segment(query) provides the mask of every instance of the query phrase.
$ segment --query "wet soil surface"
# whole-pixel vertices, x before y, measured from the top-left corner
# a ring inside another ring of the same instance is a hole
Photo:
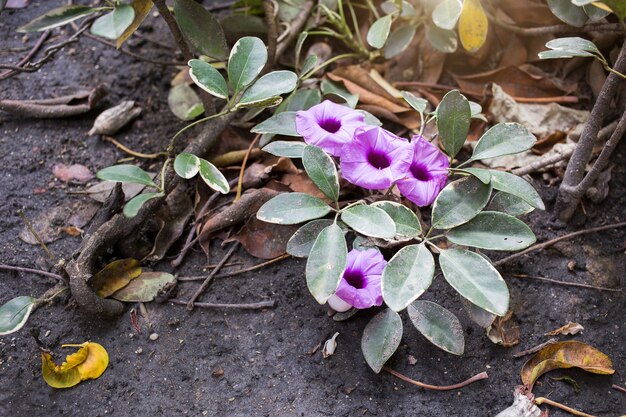
[[[404,316],[405,334],[400,347],[387,365],[413,378],[431,384],[450,385],[485,370],[490,378],[459,390],[444,392],[425,391],[385,373],[375,375],[367,366],[359,349],[362,330],[374,312],[365,312],[346,322],[334,322],[308,293],[304,278],[304,260],[291,259],[240,276],[216,280],[202,300],[229,303],[275,300],[277,308],[254,312],[199,310],[189,313],[185,308],[167,303],[147,303],[148,318],[141,318],[141,334],[132,327],[129,310],[116,320],[93,319],[63,302],[39,309],[20,332],[0,338],[0,416],[206,415],[211,416],[493,416],[511,403],[513,389],[520,384],[519,372],[526,358],[513,358],[514,353],[546,341],[545,333],[573,320],[586,328],[573,338],[593,345],[612,357],[617,373],[612,376],[591,375],[580,371],[555,372],[549,376],[570,375],[582,389],[576,394],[571,385],[544,376],[534,392],[600,417],[626,414],[626,395],[610,388],[612,384],[625,385],[626,300],[623,293],[598,291],[514,278],[511,274],[539,275],[561,280],[622,289],[626,278],[624,259],[625,228],[582,237],[532,255],[525,256],[501,269],[511,291],[512,309],[521,329],[521,343],[510,350],[490,343],[483,330],[468,319],[458,297],[439,275],[423,298],[441,303],[460,318],[466,335],[465,355],[458,357],[439,350],[421,336]],[[22,208],[31,219],[71,201],[89,201],[87,197],[68,193],[83,190],[85,186],[62,183],[51,174],[54,163],[84,164],[94,172],[125,156],[109,144],[87,134],[96,113],[79,117],[54,120],[30,120],[1,115],[0,141],[0,262],[28,267],[46,268],[46,257],[40,247],[17,239],[22,223],[16,212]],[[115,137],[137,151],[156,152],[164,148],[172,134],[183,126],[167,108],[167,86],[176,69],[140,62],[85,37],[39,71],[0,82],[0,97],[17,99],[46,98],[105,83],[111,87],[104,106],[133,98],[145,109],[139,119]],[[110,366],[101,378],[64,390],[51,389],[42,380],[40,355],[29,333],[34,326],[41,329],[42,341],[59,352],[61,343],[99,342],[110,352]],[[535,181],[549,209],[527,217],[540,242],[579,228],[625,221],[626,149],[623,145],[612,158],[615,164],[609,197],[599,205],[586,204],[586,223],[558,230],[554,225],[552,207],[557,190]],[[38,35],[29,35],[27,42],[14,29],[60,2],[33,1],[27,9],[4,12],[0,20],[0,50],[33,45]],[[40,296],[55,281],[37,275],[0,271],[0,303],[19,295]],[[48,246],[59,257],[69,258],[82,238],[65,236]],[[203,254],[192,253],[178,272],[182,275],[198,275],[207,261]],[[338,331],[336,354],[324,360],[320,350],[312,350]],[[170,59],[168,51],[151,43],[135,50],[153,58]],[[148,35],[166,40],[163,24],[150,16]],[[182,283],[178,298],[187,299],[198,284]],[[258,262],[239,249],[233,259],[248,265]],[[216,240],[212,252],[213,264],[225,252]],[[171,270],[167,262],[150,266],[156,270]],[[2,62],[18,57],[21,53],[1,54]],[[568,415],[558,410],[551,410],[550,416]],[[156,341],[148,339],[151,332],[160,335]],[[418,360],[412,366],[408,356]]]

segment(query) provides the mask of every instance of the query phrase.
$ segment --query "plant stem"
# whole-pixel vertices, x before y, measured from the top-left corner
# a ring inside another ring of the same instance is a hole
[[[243,186],[243,179],[246,166],[249,157],[253,147],[261,137],[261,134],[258,134],[253,140],[250,144],[243,159],[242,164],[240,171],[235,198],[233,202],[236,203],[241,197]]]
[[[357,53],[344,53],[346,54],[341,54],[331,58],[326,61],[318,66],[314,68],[302,77],[300,81],[304,81],[309,78],[314,74],[332,63],[342,59],[354,57],[360,57],[361,55]]]
[[[263,301],[255,303],[234,304],[212,303],[207,303],[197,302],[192,305],[196,307],[214,309],[230,309],[253,310],[271,308],[275,307],[275,301],[271,300],[267,301]],[[168,302],[179,305],[188,305],[188,303],[183,300],[172,299]]]
[[[565,411],[576,416],[581,417],[595,417],[595,416],[579,411],[544,397],[540,397],[535,399],[535,404],[540,405],[545,404],[550,405]]]
[[[198,120],[186,126],[175,134],[173,138],[173,141],[180,135],[184,132],[190,128],[208,120],[222,116],[226,115],[227,114],[232,110],[228,109],[227,109],[219,113],[215,114],[214,114]]]
[[[438,391],[447,391],[459,389],[478,381],[488,379],[488,374],[485,372],[480,373],[462,382],[455,384],[447,386],[439,386],[427,384],[414,380],[384,365],[382,369],[389,373],[399,378],[404,381],[420,387],[426,389]]]
[[[158,158],[162,156],[167,156],[167,152],[162,152],[150,154],[146,154],[135,151],[127,147],[112,137],[104,135],[101,137],[106,141],[111,143],[118,148],[124,152],[130,155],[138,158],[149,159],[154,159]]]
[[[65,281],[65,279],[60,275],[53,273],[45,271],[34,269],[16,266],[4,264],[0,264],[0,269],[5,270],[9,270],[21,272],[38,274],[44,276],[56,279],[60,281]]]
[[[170,12],[166,4],[166,0],[153,0],[154,5],[157,7],[159,13],[165,21],[175,41],[179,47],[182,53],[185,61],[188,61],[192,59],[193,55],[181,30],[172,14]]]

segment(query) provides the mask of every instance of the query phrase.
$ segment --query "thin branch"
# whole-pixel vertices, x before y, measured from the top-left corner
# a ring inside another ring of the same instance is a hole
[[[558,342],[559,341],[555,338],[550,338],[549,340],[545,342],[533,347],[519,352],[514,354],[513,357],[518,358],[532,354],[533,354],[539,351],[545,347],[554,344]]]
[[[26,56],[25,56],[17,63],[16,67],[20,68],[26,64],[36,53],[44,43],[51,33],[51,29],[47,29],[49,30],[44,31],[35,44]],[[0,74],[0,80],[6,79],[13,75],[17,70],[8,70]]]
[[[595,416],[579,411],[544,397],[540,397],[535,399],[535,403],[538,405],[547,404],[565,411],[576,416],[581,417],[595,417]]]
[[[481,380],[488,379],[488,375],[486,372],[482,372],[464,381],[457,384],[446,386],[437,386],[423,383],[412,379],[386,366],[383,366],[382,369],[406,382],[407,382],[425,389],[440,391],[445,391],[456,390],[464,387],[473,383]]]
[[[301,33],[312,11],[314,4],[313,0],[309,0],[301,6],[300,12],[290,23],[288,34],[284,38],[277,46],[275,57],[275,61],[278,61],[283,54],[291,44]]]
[[[279,256],[261,263],[254,265],[250,267],[244,268],[234,271],[216,275],[212,278],[221,278],[230,277],[253,271],[283,260],[288,258],[292,255],[286,254]],[[197,281],[205,279],[205,276],[191,276],[187,277],[179,277],[176,279],[180,282],[186,282]]]
[[[263,0],[262,4],[263,6],[265,17],[265,22],[267,26],[267,41],[268,58],[265,66],[263,69],[262,74],[266,73],[271,70],[275,62],[277,43],[278,36],[277,21],[278,5],[276,0]]]
[[[173,61],[168,61],[152,59],[135,53],[122,47],[118,48],[116,44],[100,37],[92,34],[86,31],[85,36],[98,42],[103,44],[117,49],[117,51],[141,61],[142,61],[158,65],[169,66],[184,66],[187,64],[185,62]]]
[[[623,32],[623,27],[618,23],[595,23],[587,24],[581,27],[575,27],[565,24],[528,28],[522,27],[502,21],[491,13],[486,13],[491,22],[513,33],[524,36],[538,36],[550,34],[564,34],[577,33],[600,32]]]
[[[42,247],[54,265],[57,263],[57,260],[53,253],[51,252],[45,243],[39,235],[35,230],[32,225],[26,217],[22,210],[18,210],[17,213],[28,229]]]
[[[0,269],[6,270],[19,271],[17,272],[32,273],[37,274],[48,277],[53,278],[60,281],[65,281],[64,277],[58,274],[53,273],[46,271],[28,268],[10,265],[4,264],[0,264]]]
[[[239,242],[234,242],[230,248],[221,260],[212,271],[206,278],[199,289],[196,291],[187,304],[187,310],[192,311],[194,307],[194,304],[198,298],[199,298],[209,285],[212,280],[217,274],[221,268],[228,260],[239,246]]]
[[[194,57],[185,38],[172,14],[170,12],[166,4],[166,0],[153,0],[154,5],[157,7],[159,13],[166,23],[174,39],[182,53],[185,61],[189,61]]]
[[[271,308],[275,307],[275,300],[270,300],[268,301],[264,301],[253,303],[231,304],[217,303],[213,303],[195,302],[193,306],[196,307],[212,309],[231,309],[250,310],[254,310]],[[188,305],[188,302],[183,300],[172,299],[168,301],[177,305]]]
[[[135,151],[127,147],[112,137],[104,135],[101,137],[106,141],[111,143],[118,148],[128,154],[138,158],[149,159],[156,159],[163,156],[167,156],[167,152],[162,152],[150,154],[146,154]]]
[[[521,274],[512,274],[513,277],[523,279],[533,279],[547,282],[559,285],[570,286],[597,290],[601,291],[622,292],[621,288],[612,288],[595,286],[587,284],[581,283],[569,282],[557,280],[540,276]]]
[[[626,393],[626,388],[619,386],[615,384],[613,384],[612,387],[614,389],[620,391],[624,393]]]
[[[578,231],[570,233],[530,247],[522,251],[499,260],[493,263],[496,266],[500,266],[512,260],[533,252],[549,247],[561,241],[573,238],[578,236],[607,230],[620,228],[626,226],[626,222],[621,222],[619,223],[611,224]]]

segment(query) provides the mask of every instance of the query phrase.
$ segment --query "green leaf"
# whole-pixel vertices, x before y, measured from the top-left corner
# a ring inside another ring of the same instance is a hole
[[[395,237],[401,239],[418,237],[422,232],[421,225],[415,213],[405,206],[396,202],[386,201],[380,201],[372,204],[371,206],[379,208],[383,210],[391,217],[395,224],[396,228],[396,233]]]
[[[401,341],[403,329],[402,321],[398,313],[390,309],[385,309],[374,317],[366,326],[363,332],[361,343],[362,352],[366,361],[374,372],[379,373],[387,360],[391,357],[398,347]]]
[[[96,175],[99,179],[103,180],[126,183],[133,183],[145,185],[151,187],[158,188],[156,184],[152,180],[149,174],[137,166],[124,164],[120,165],[117,165],[105,168],[97,172]]]
[[[460,322],[456,316],[448,310],[436,303],[429,301],[417,300],[410,305],[407,310],[410,320],[419,332],[427,338],[431,343],[445,351],[457,355],[462,355],[464,352],[464,337],[462,327]]]
[[[519,153],[529,149],[536,143],[536,138],[527,128],[517,123],[501,123],[492,127],[480,138],[475,147],[472,156],[470,160],[473,161],[506,155]]]
[[[201,100],[194,90],[188,85],[183,83],[175,86],[170,89],[168,96],[168,104],[173,114],[181,120],[189,121],[194,119],[204,112],[204,108]]]
[[[308,257],[315,241],[322,230],[331,225],[333,221],[329,219],[318,219],[305,224],[296,231],[289,240],[286,247],[287,254],[297,257]]]
[[[510,215],[503,213],[486,211],[480,213],[470,221],[449,231],[446,235],[447,239],[458,245],[474,247],[483,249],[512,251],[524,249],[536,242],[536,238],[533,232],[525,223]]]
[[[317,64],[318,58],[316,55],[311,54],[306,57],[302,65],[300,72],[299,71],[300,76],[299,78],[307,74],[312,70],[314,69],[316,64]]]
[[[220,171],[211,163],[203,159],[200,159],[199,172],[200,176],[207,185],[212,189],[223,194],[229,194],[230,188],[228,181]]]
[[[296,70],[297,70],[300,63],[300,57],[304,43],[308,36],[308,32],[306,31],[302,31],[298,36],[298,38],[295,45],[295,66]],[[300,74],[304,74],[304,71],[300,71]]]
[[[581,57],[598,56],[602,57],[601,53],[593,42],[579,37],[568,37],[566,38],[560,38],[552,40],[546,43],[546,47],[552,50],[548,51],[540,52],[538,56],[542,59],[559,58],[568,58],[576,56]]]
[[[538,209],[545,210],[545,206],[541,198],[533,186],[523,179],[513,174],[507,172],[494,170],[489,170],[492,178],[491,183],[494,189],[508,193],[518,197],[525,201],[525,202]]]
[[[291,71],[274,71],[263,76],[258,80],[249,88],[246,90],[237,104],[237,106],[246,106],[293,91],[296,87],[297,83],[297,75]]]
[[[401,12],[399,17],[406,18],[416,17],[416,11],[413,5],[407,1],[403,0],[400,3],[396,0],[387,0],[380,4],[381,9],[387,14],[391,14],[395,12]],[[398,4],[400,7],[399,9]]]
[[[607,17],[611,12],[602,9],[591,4],[583,5],[583,9],[589,18],[590,22],[596,22],[601,20]]]
[[[474,176],[479,179],[479,180],[485,184],[489,184],[491,180],[491,175],[489,171],[484,169],[476,168],[465,168],[460,170],[461,171],[466,172]]]
[[[491,185],[482,183],[480,180],[472,176],[455,181],[447,185],[441,192],[433,204],[432,213],[432,227],[438,229],[449,229],[460,225],[467,222],[476,216],[485,206],[489,200],[491,192]]]
[[[463,5],[461,0],[442,0],[435,8],[433,11],[432,16],[433,23],[438,27],[442,29],[450,30],[454,29],[459,18],[460,17]]]
[[[336,166],[331,157],[320,148],[316,146],[309,145],[304,148],[302,155],[302,159],[303,165],[308,175],[315,185],[329,198],[333,201],[337,202],[339,197],[339,178]]]
[[[386,239],[390,239],[394,237],[396,233],[396,227],[392,218],[383,210],[373,206],[361,205],[357,205],[342,211],[341,217],[342,221],[356,231],[367,236]]]
[[[195,155],[188,153],[181,153],[175,158],[174,163],[174,169],[177,174],[181,177],[185,179],[190,179],[194,177],[199,171],[200,167],[200,159]]]
[[[295,111],[286,111],[274,115],[271,117],[260,123],[251,129],[251,133],[256,133],[299,137],[301,136],[297,133],[295,121],[296,113]]]
[[[464,144],[468,134],[471,118],[471,109],[468,100],[456,90],[452,90],[445,95],[437,108],[436,113],[437,119],[436,119],[439,136],[445,149],[447,154],[453,157],[457,154]]]
[[[498,211],[506,213],[513,216],[520,216],[532,212],[534,208],[523,200],[515,195],[500,191],[494,195],[494,196],[487,208],[491,211]]]
[[[148,201],[152,199],[165,196],[160,192],[156,193],[146,193],[140,194],[133,198],[127,202],[123,209],[123,213],[126,217],[131,218],[136,216],[143,205]]]
[[[218,70],[211,65],[199,59],[193,59],[188,62],[190,69],[189,74],[194,83],[213,96],[224,99],[228,99],[229,93],[227,84],[225,80]]]
[[[262,150],[275,156],[281,157],[294,158],[301,158],[303,154],[303,151],[307,145],[303,142],[291,141],[274,141],[262,148]]]
[[[255,80],[267,62],[267,50],[265,45],[259,38],[251,37],[243,37],[236,42],[232,49],[229,57],[227,70],[229,82],[234,91],[235,95]]]
[[[319,104],[321,101],[321,94],[318,88],[313,88],[311,89],[298,89],[287,98],[281,104],[277,109],[277,111],[294,111],[307,110],[315,105]]]
[[[384,56],[386,60],[392,58],[403,52],[411,43],[415,35],[417,27],[414,25],[404,25],[391,32],[384,46]]]
[[[436,26],[432,25],[427,25],[426,30],[426,36],[431,45],[436,49],[441,52],[446,53],[452,53],[456,51],[458,45],[458,41],[457,36],[455,31],[442,29]]]
[[[111,297],[123,302],[150,302],[154,300],[159,293],[161,291],[167,286],[175,283],[176,279],[174,275],[164,272],[142,272],[140,276],[130,281],[129,284],[114,293]]]
[[[86,6],[76,5],[71,5],[69,6],[63,6],[50,10],[43,15],[18,28],[17,31],[21,33],[42,31],[63,25],[71,22],[80,18],[95,13],[101,9]]]
[[[37,300],[32,297],[26,296],[18,296],[8,301],[0,307],[0,336],[8,335],[21,329],[25,324]]]
[[[220,24],[214,16],[200,4],[192,0],[175,0],[174,5],[174,10],[175,18],[181,30],[187,39],[200,54],[206,55],[217,60],[222,60],[226,58],[228,48],[225,36]]]
[[[90,29],[91,33],[94,35],[103,37],[108,39],[115,40],[124,33],[127,28],[132,24],[135,16],[134,8],[130,5],[123,4],[114,8],[113,11],[100,17],[94,21]]]
[[[440,266],[446,280],[459,294],[482,309],[503,317],[509,309],[509,292],[505,282],[495,268],[481,255],[463,249],[450,249],[441,251],[439,258]]]
[[[401,311],[425,292],[431,285],[433,278],[435,266],[433,256],[424,244],[406,246],[396,253],[386,266],[383,272],[382,279],[382,292],[383,298],[388,307],[395,311]]]
[[[582,27],[587,22],[588,18],[582,7],[574,5],[571,0],[548,0],[548,6],[554,15],[562,21],[571,26]]]
[[[336,291],[346,266],[347,258],[347,247],[343,231],[337,224],[332,224],[322,230],[317,237],[309,254],[306,266],[306,279],[308,288],[311,293],[319,304],[324,304],[328,299]]]
[[[348,92],[344,87],[330,81],[324,78],[321,83],[320,87],[321,91],[324,96],[333,95],[338,97],[347,103],[350,108],[355,108],[357,104],[359,99],[359,95],[354,95]]]
[[[401,91],[402,96],[407,103],[415,110],[420,113],[425,113],[428,103],[428,101],[420,97],[416,97],[413,93],[406,91]]]
[[[374,22],[369,29],[367,33],[366,39],[369,45],[376,49],[382,48],[387,40],[389,35],[392,21],[392,15],[385,15]]]
[[[257,211],[257,219],[270,223],[281,224],[296,224],[322,217],[329,213],[331,209],[325,202],[318,198],[304,193],[298,193],[294,192],[281,194],[273,198],[267,202]]]

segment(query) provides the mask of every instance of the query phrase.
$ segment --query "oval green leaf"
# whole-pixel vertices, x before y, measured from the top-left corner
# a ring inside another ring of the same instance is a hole
[[[417,330],[436,346],[445,351],[457,355],[462,355],[464,352],[464,336],[462,327],[460,322],[456,316],[448,310],[436,303],[430,301],[418,300],[410,305],[407,310],[410,319]]]
[[[0,336],[8,335],[21,329],[25,324],[37,300],[32,297],[26,296],[19,296],[10,300],[0,307]]]
[[[425,113],[428,103],[428,101],[421,97],[417,97],[412,93],[408,91],[401,91],[402,96],[407,103],[415,110],[420,113]]]
[[[117,165],[105,168],[97,172],[96,175],[99,179],[125,183],[133,183],[140,184],[156,188],[158,188],[156,184],[152,180],[149,174],[137,166],[123,164],[121,165]]]
[[[303,154],[304,149],[307,145],[303,142],[291,141],[274,141],[262,148],[262,150],[275,156],[281,157],[294,158],[301,158]]]
[[[439,51],[445,53],[452,53],[456,51],[458,45],[458,41],[457,36],[455,31],[451,30],[442,29],[434,25],[427,25],[426,30],[426,36],[431,45],[432,46]]]
[[[308,257],[315,241],[322,230],[331,225],[333,221],[329,219],[318,219],[305,224],[301,227],[292,235],[287,244],[286,249],[287,253],[296,257]]]
[[[385,239],[392,239],[396,233],[396,227],[392,218],[383,210],[373,206],[361,205],[357,205],[342,211],[341,218],[343,222],[356,231],[367,236]]]
[[[174,5],[174,14],[177,22],[186,39],[191,43],[198,52],[221,61],[226,58],[228,49],[225,36],[221,26],[212,14],[200,4],[193,0],[175,0]]]
[[[531,245],[536,242],[536,238],[533,232],[525,223],[510,215],[504,213],[487,211],[480,213],[470,221],[449,231],[446,236],[448,240],[459,245],[479,248],[483,249],[515,251],[523,249]]]
[[[499,191],[494,196],[487,208],[491,211],[500,211],[516,217],[532,212],[534,208],[523,200],[515,195]]]
[[[115,40],[124,33],[127,28],[132,24],[135,16],[134,8],[131,5],[123,4],[118,6],[111,12],[100,17],[94,21],[90,29],[91,33],[94,35],[103,37],[108,39]]]
[[[336,291],[345,268],[347,260],[347,246],[343,232],[337,224],[332,224],[322,230],[317,237],[310,251],[306,266],[306,279],[308,288],[310,292],[319,304],[324,304],[328,299]]]
[[[174,169],[177,174],[181,177],[185,179],[190,179],[194,177],[199,171],[200,167],[200,159],[195,155],[188,153],[181,153],[175,158],[174,163]]]
[[[442,29],[450,30],[454,29],[459,18],[463,7],[461,0],[442,0],[434,9],[432,15],[433,24]]]
[[[258,80],[249,88],[245,91],[237,105],[241,107],[250,106],[263,101],[292,91],[296,88],[297,82],[297,75],[291,71],[274,71],[263,76]]]
[[[430,287],[433,278],[435,267],[433,256],[424,244],[406,246],[398,251],[389,262],[384,269],[381,282],[383,298],[388,307],[395,311],[401,311],[418,298]]]
[[[123,213],[126,217],[131,218],[137,215],[142,206],[148,201],[152,199],[164,196],[160,191],[159,193],[146,193],[140,194],[128,201],[124,207]]]
[[[447,154],[453,157],[459,152],[466,140],[470,125],[471,117],[471,108],[467,99],[457,90],[452,90],[444,96],[436,111],[437,119],[436,119],[439,136],[445,149]]]
[[[253,37],[243,37],[236,42],[230,53],[227,70],[229,83],[233,89],[235,94],[239,93],[242,89],[251,84],[259,74],[267,62],[267,50],[265,44],[259,38]]]
[[[220,171],[211,163],[203,159],[200,159],[199,173],[204,182],[212,189],[223,194],[229,194],[230,188],[228,181]]]
[[[469,173],[477,178],[482,182],[485,184],[489,184],[491,180],[491,175],[489,171],[489,170],[477,168],[463,168],[465,169],[461,169],[461,171]]]
[[[63,6],[50,10],[43,15],[18,28],[17,31],[21,33],[42,31],[66,24],[83,17],[99,11],[99,9],[80,5],[70,5],[68,6]]]
[[[572,4],[572,0],[548,0],[548,6],[554,15],[562,21],[571,26],[578,27],[582,27],[587,22],[588,18],[583,8]]]
[[[495,268],[481,255],[463,249],[450,249],[441,251],[439,261],[441,269],[447,282],[462,296],[479,307],[498,316],[504,316],[509,308],[509,292],[505,282]]]
[[[384,57],[387,59],[393,58],[403,52],[411,43],[416,33],[417,26],[408,24],[402,26],[390,33],[384,48]]]
[[[508,193],[518,197],[533,207],[543,210],[545,210],[545,206],[541,198],[532,185],[522,178],[507,172],[495,170],[489,170],[492,179],[491,183],[494,189]]]
[[[273,198],[267,202],[257,211],[257,219],[270,223],[281,224],[296,224],[322,217],[329,213],[332,208],[319,198],[303,193],[298,193],[294,192],[281,194]]]
[[[213,96],[224,99],[228,99],[229,94],[228,87],[224,78],[213,66],[199,59],[193,59],[188,62],[190,69],[189,74],[194,83]]]
[[[301,136],[297,133],[295,121],[296,113],[295,111],[286,111],[274,115],[271,117],[260,123],[251,129],[251,133],[291,136],[295,137],[299,137]]]
[[[372,204],[373,207],[379,208],[386,212],[391,217],[395,224],[396,228],[396,233],[395,237],[399,239],[412,238],[419,236],[422,232],[421,225],[415,213],[405,206],[396,202],[386,201],[380,201]]]
[[[398,313],[390,309],[386,309],[378,314],[365,326],[361,342],[361,347],[365,360],[374,372],[379,373],[387,360],[391,357],[398,347],[401,341],[403,330],[402,321]]]
[[[467,222],[477,215],[485,206],[489,200],[491,192],[491,184],[485,184],[473,176],[471,176],[453,182],[447,185],[440,193],[433,205],[432,212],[432,227],[438,229],[449,229],[460,225]]]
[[[201,115],[204,111],[203,103],[195,91],[189,86],[189,85],[182,83],[171,88],[168,94],[168,105],[173,114],[181,120],[188,121],[192,120]]]
[[[491,158],[506,155],[519,153],[529,149],[536,143],[536,138],[529,130],[520,124],[516,123],[501,123],[492,127],[480,138],[475,147],[471,159],[472,161]]]
[[[304,168],[312,181],[325,195],[333,201],[337,202],[339,197],[339,179],[337,169],[335,164],[331,157],[320,148],[316,146],[309,145],[304,148],[302,155],[302,160]]]
[[[376,49],[379,49],[383,47],[389,36],[392,20],[392,15],[385,15],[374,22],[369,29],[366,36],[366,39],[369,45]]]

